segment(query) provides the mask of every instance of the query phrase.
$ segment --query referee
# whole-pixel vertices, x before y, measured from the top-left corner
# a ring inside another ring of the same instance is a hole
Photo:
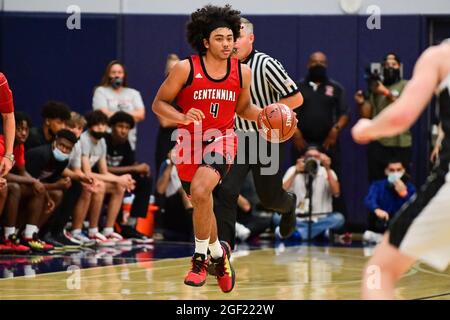
[[[242,137],[255,134],[259,146],[260,140],[256,122],[242,119],[236,115],[235,121],[236,131],[239,137],[239,144],[245,143],[245,164],[235,162],[221,184],[214,191],[214,210],[217,222],[219,239],[226,241],[234,248],[235,238],[235,226],[237,211],[237,201],[242,183],[251,169],[257,193],[262,205],[266,208],[271,209],[283,215],[280,225],[280,232],[282,237],[287,238],[294,232],[296,220],[295,212],[296,202],[295,195],[285,192],[282,187],[282,177],[280,171],[273,175],[263,175],[260,169],[271,166],[257,157],[257,164],[249,163],[251,147],[248,141],[256,141],[251,139],[247,140]],[[241,18],[241,28],[240,37],[236,41],[234,51],[237,58],[243,63],[247,64],[252,69],[252,79],[250,90],[252,102],[261,108],[270,104],[278,102],[285,104],[292,109],[299,107],[303,102],[303,98],[295,83],[288,75],[281,64],[275,59],[261,52],[254,50],[253,45],[254,39],[253,24],[245,18]],[[278,164],[282,163],[285,148],[283,144],[279,144],[279,151],[280,158]],[[272,150],[271,146],[267,146],[266,150]],[[243,156],[238,154],[236,160]],[[242,149],[240,144],[238,151]]]

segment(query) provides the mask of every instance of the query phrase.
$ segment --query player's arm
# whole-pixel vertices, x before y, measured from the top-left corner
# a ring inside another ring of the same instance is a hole
[[[426,50],[418,60],[414,69],[413,78],[409,81],[400,97],[393,103],[372,120],[362,119],[353,127],[352,134],[356,142],[365,143],[378,138],[400,134],[409,128],[415,122],[427,105],[431,98],[439,81],[439,63],[443,58],[440,53],[440,48],[433,47]]]
[[[258,116],[261,110],[261,109],[251,103],[250,89],[251,79],[251,69],[245,65],[241,65],[242,80],[242,88],[238,100],[236,108],[236,112],[240,117],[248,120],[257,121]]]
[[[179,124],[187,124],[198,121],[199,122],[205,117],[202,111],[192,108],[185,114],[181,113],[172,106],[171,103],[176,97],[179,92],[183,87],[187,80],[190,72],[190,64],[188,60],[184,60],[177,63],[167,77],[160,87],[153,102],[152,107],[153,112],[158,116],[172,122]]]

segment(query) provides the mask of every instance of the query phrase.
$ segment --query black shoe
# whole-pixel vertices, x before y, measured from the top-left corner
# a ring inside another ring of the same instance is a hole
[[[72,241],[68,238],[65,236],[63,232],[61,232],[56,235],[53,236],[53,238],[57,241],[66,249],[76,249],[80,248],[80,244]]]
[[[56,239],[56,238],[52,236],[50,232],[49,232],[45,234],[41,239],[45,242],[54,246],[55,249],[61,249],[65,246],[60,242]]]
[[[127,225],[122,225],[121,228],[121,233],[120,233],[124,238],[132,240],[134,244],[150,244],[154,242],[153,238],[148,237],[142,234],[132,227]]]
[[[297,198],[295,194],[293,193],[288,192],[288,195],[292,196],[293,202],[291,211],[282,214],[281,216],[281,220],[279,225],[280,229],[280,234],[282,238],[287,238],[291,236],[294,232],[296,229],[296,200]]]

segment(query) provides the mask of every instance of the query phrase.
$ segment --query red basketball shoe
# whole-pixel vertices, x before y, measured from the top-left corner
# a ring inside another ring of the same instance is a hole
[[[189,272],[185,278],[184,283],[187,285],[198,287],[203,286],[206,280],[208,262],[205,255],[197,253],[195,253],[191,260],[192,268]]]
[[[235,273],[233,268],[230,262],[231,253],[231,249],[228,243],[224,241],[221,241],[221,245],[223,250],[223,257],[216,259],[210,258],[215,267],[215,273],[218,284],[222,291],[225,293],[231,292],[233,290],[235,283]]]

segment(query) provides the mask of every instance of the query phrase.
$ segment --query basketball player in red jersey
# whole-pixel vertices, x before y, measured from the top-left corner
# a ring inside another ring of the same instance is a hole
[[[11,169],[14,163],[13,148],[15,133],[15,126],[14,113],[13,98],[12,93],[9,87],[8,82],[4,74],[0,72],[0,112],[2,116],[3,120],[3,127],[5,139],[5,154],[0,156],[1,157],[0,164],[0,177],[4,177]]]
[[[233,163],[237,147],[237,138],[234,132],[234,112],[243,118],[256,121],[261,110],[250,103],[250,93],[251,71],[246,65],[241,65],[237,59],[230,57],[234,44],[240,33],[240,12],[232,9],[229,5],[222,7],[208,5],[191,14],[190,20],[187,25],[187,34],[188,42],[199,53],[179,62],[173,69],[160,88],[153,103],[152,109],[159,116],[178,124],[178,149],[177,170],[185,191],[190,195],[193,206],[193,220],[195,239],[195,252],[192,259],[192,267],[184,281],[186,285],[201,286],[205,283],[207,272],[207,251],[209,250],[219,286],[223,292],[230,292],[234,287],[235,275],[230,263],[231,248],[224,242],[219,242],[217,235],[217,227],[213,209],[213,201],[212,192],[229,170],[229,166]],[[175,99],[182,112],[177,111],[170,103]]]

